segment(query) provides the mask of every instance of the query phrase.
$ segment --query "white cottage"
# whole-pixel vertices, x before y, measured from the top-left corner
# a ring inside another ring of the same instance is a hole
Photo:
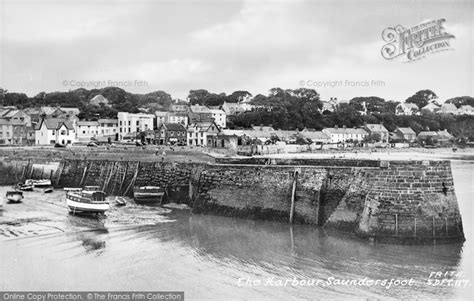
[[[74,143],[76,140],[76,133],[71,121],[66,119],[58,118],[47,118],[40,121],[35,130],[36,142],[37,145],[47,145],[59,143],[60,144],[65,145]]]

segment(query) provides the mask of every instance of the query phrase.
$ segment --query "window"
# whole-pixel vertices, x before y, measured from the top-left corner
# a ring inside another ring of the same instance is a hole
[[[120,126],[122,126],[122,121],[120,121]]]
[[[87,131],[83,131],[83,134],[87,133],[85,132]]]
[[[60,135],[66,135],[66,131],[65,130],[61,130],[60,133]]]
[[[128,121],[128,125],[130,126],[131,125],[131,121]]]

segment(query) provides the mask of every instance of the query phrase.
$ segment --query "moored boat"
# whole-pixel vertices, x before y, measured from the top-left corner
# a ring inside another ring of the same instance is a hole
[[[26,191],[33,191],[33,185],[29,184],[18,183],[16,187],[17,190]]]
[[[48,187],[44,189],[43,192],[46,193],[51,193],[55,190],[54,189],[53,187]]]
[[[123,197],[118,196],[118,197],[115,198],[115,202],[117,206],[125,206],[126,204],[126,199]]]
[[[37,180],[31,179],[29,179],[25,181],[26,186],[27,185],[31,185],[35,187],[48,187],[52,185],[51,180],[47,179],[41,179]]]
[[[23,198],[23,192],[21,191],[16,190],[12,191],[7,191],[6,193],[6,197],[9,202],[14,203],[20,203]]]
[[[80,212],[81,213],[103,213],[110,208],[108,201],[106,200],[106,196],[105,192],[101,191],[99,187],[95,186],[87,186],[79,191],[68,191],[66,194],[66,202],[69,209],[72,213]]]
[[[136,202],[159,202],[161,203],[165,192],[163,188],[156,186],[135,186],[133,191],[133,195]]]

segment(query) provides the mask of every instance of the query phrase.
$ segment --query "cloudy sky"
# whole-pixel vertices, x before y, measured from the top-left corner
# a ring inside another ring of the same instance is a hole
[[[317,90],[323,99],[334,97],[349,99],[353,97],[375,95],[400,101],[422,89],[433,89],[442,99],[464,95],[473,95],[474,17],[474,1],[379,1],[320,0],[306,1],[191,0],[187,1],[138,0],[129,1],[94,0],[0,0],[0,87],[33,96],[42,91],[64,91],[81,87],[89,88],[106,86],[113,82],[129,91],[140,93],[163,90],[178,98],[185,98],[189,90],[202,88],[214,92],[230,93],[236,90],[247,90],[254,94],[266,94],[271,87],[289,88],[308,87]],[[450,42],[452,50],[437,53],[415,62],[404,63],[401,59],[387,60],[381,56],[381,48],[385,43],[380,35],[385,28],[398,25],[412,27],[426,20],[446,18],[445,31],[456,36]],[[328,82],[333,82],[332,86],[321,87]]]

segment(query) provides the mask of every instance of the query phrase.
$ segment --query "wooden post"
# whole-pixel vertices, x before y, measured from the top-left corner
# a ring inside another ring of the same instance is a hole
[[[41,170],[41,174],[40,179],[43,179],[44,173],[44,165]]]
[[[398,214],[395,214],[395,232],[397,236],[398,234]]]
[[[448,219],[449,218],[445,217],[445,221],[446,231],[446,236],[448,236]]]
[[[89,167],[90,161],[84,168],[82,177],[80,183],[80,185],[78,186],[82,187],[84,183],[87,172],[87,171]]]
[[[293,223],[293,219],[295,206],[295,199],[297,180],[298,174],[298,170],[295,170],[294,172],[292,188],[291,204],[290,211],[290,223]]]
[[[58,176],[56,180],[56,186],[58,186],[61,178],[62,173],[64,168],[65,162],[61,162],[59,168],[58,172]]]
[[[128,165],[129,165],[127,161],[126,164],[124,172],[122,179],[120,183],[119,189],[119,193],[122,194],[122,188],[128,172]]]
[[[433,235],[433,239],[435,236],[435,218],[436,217],[432,216],[432,221]]]
[[[137,165],[134,176],[131,181],[124,194],[125,195],[127,195],[130,189],[135,183],[139,170],[140,162],[137,162]]]
[[[415,216],[414,221],[414,236],[416,237],[417,223],[417,219]]]

